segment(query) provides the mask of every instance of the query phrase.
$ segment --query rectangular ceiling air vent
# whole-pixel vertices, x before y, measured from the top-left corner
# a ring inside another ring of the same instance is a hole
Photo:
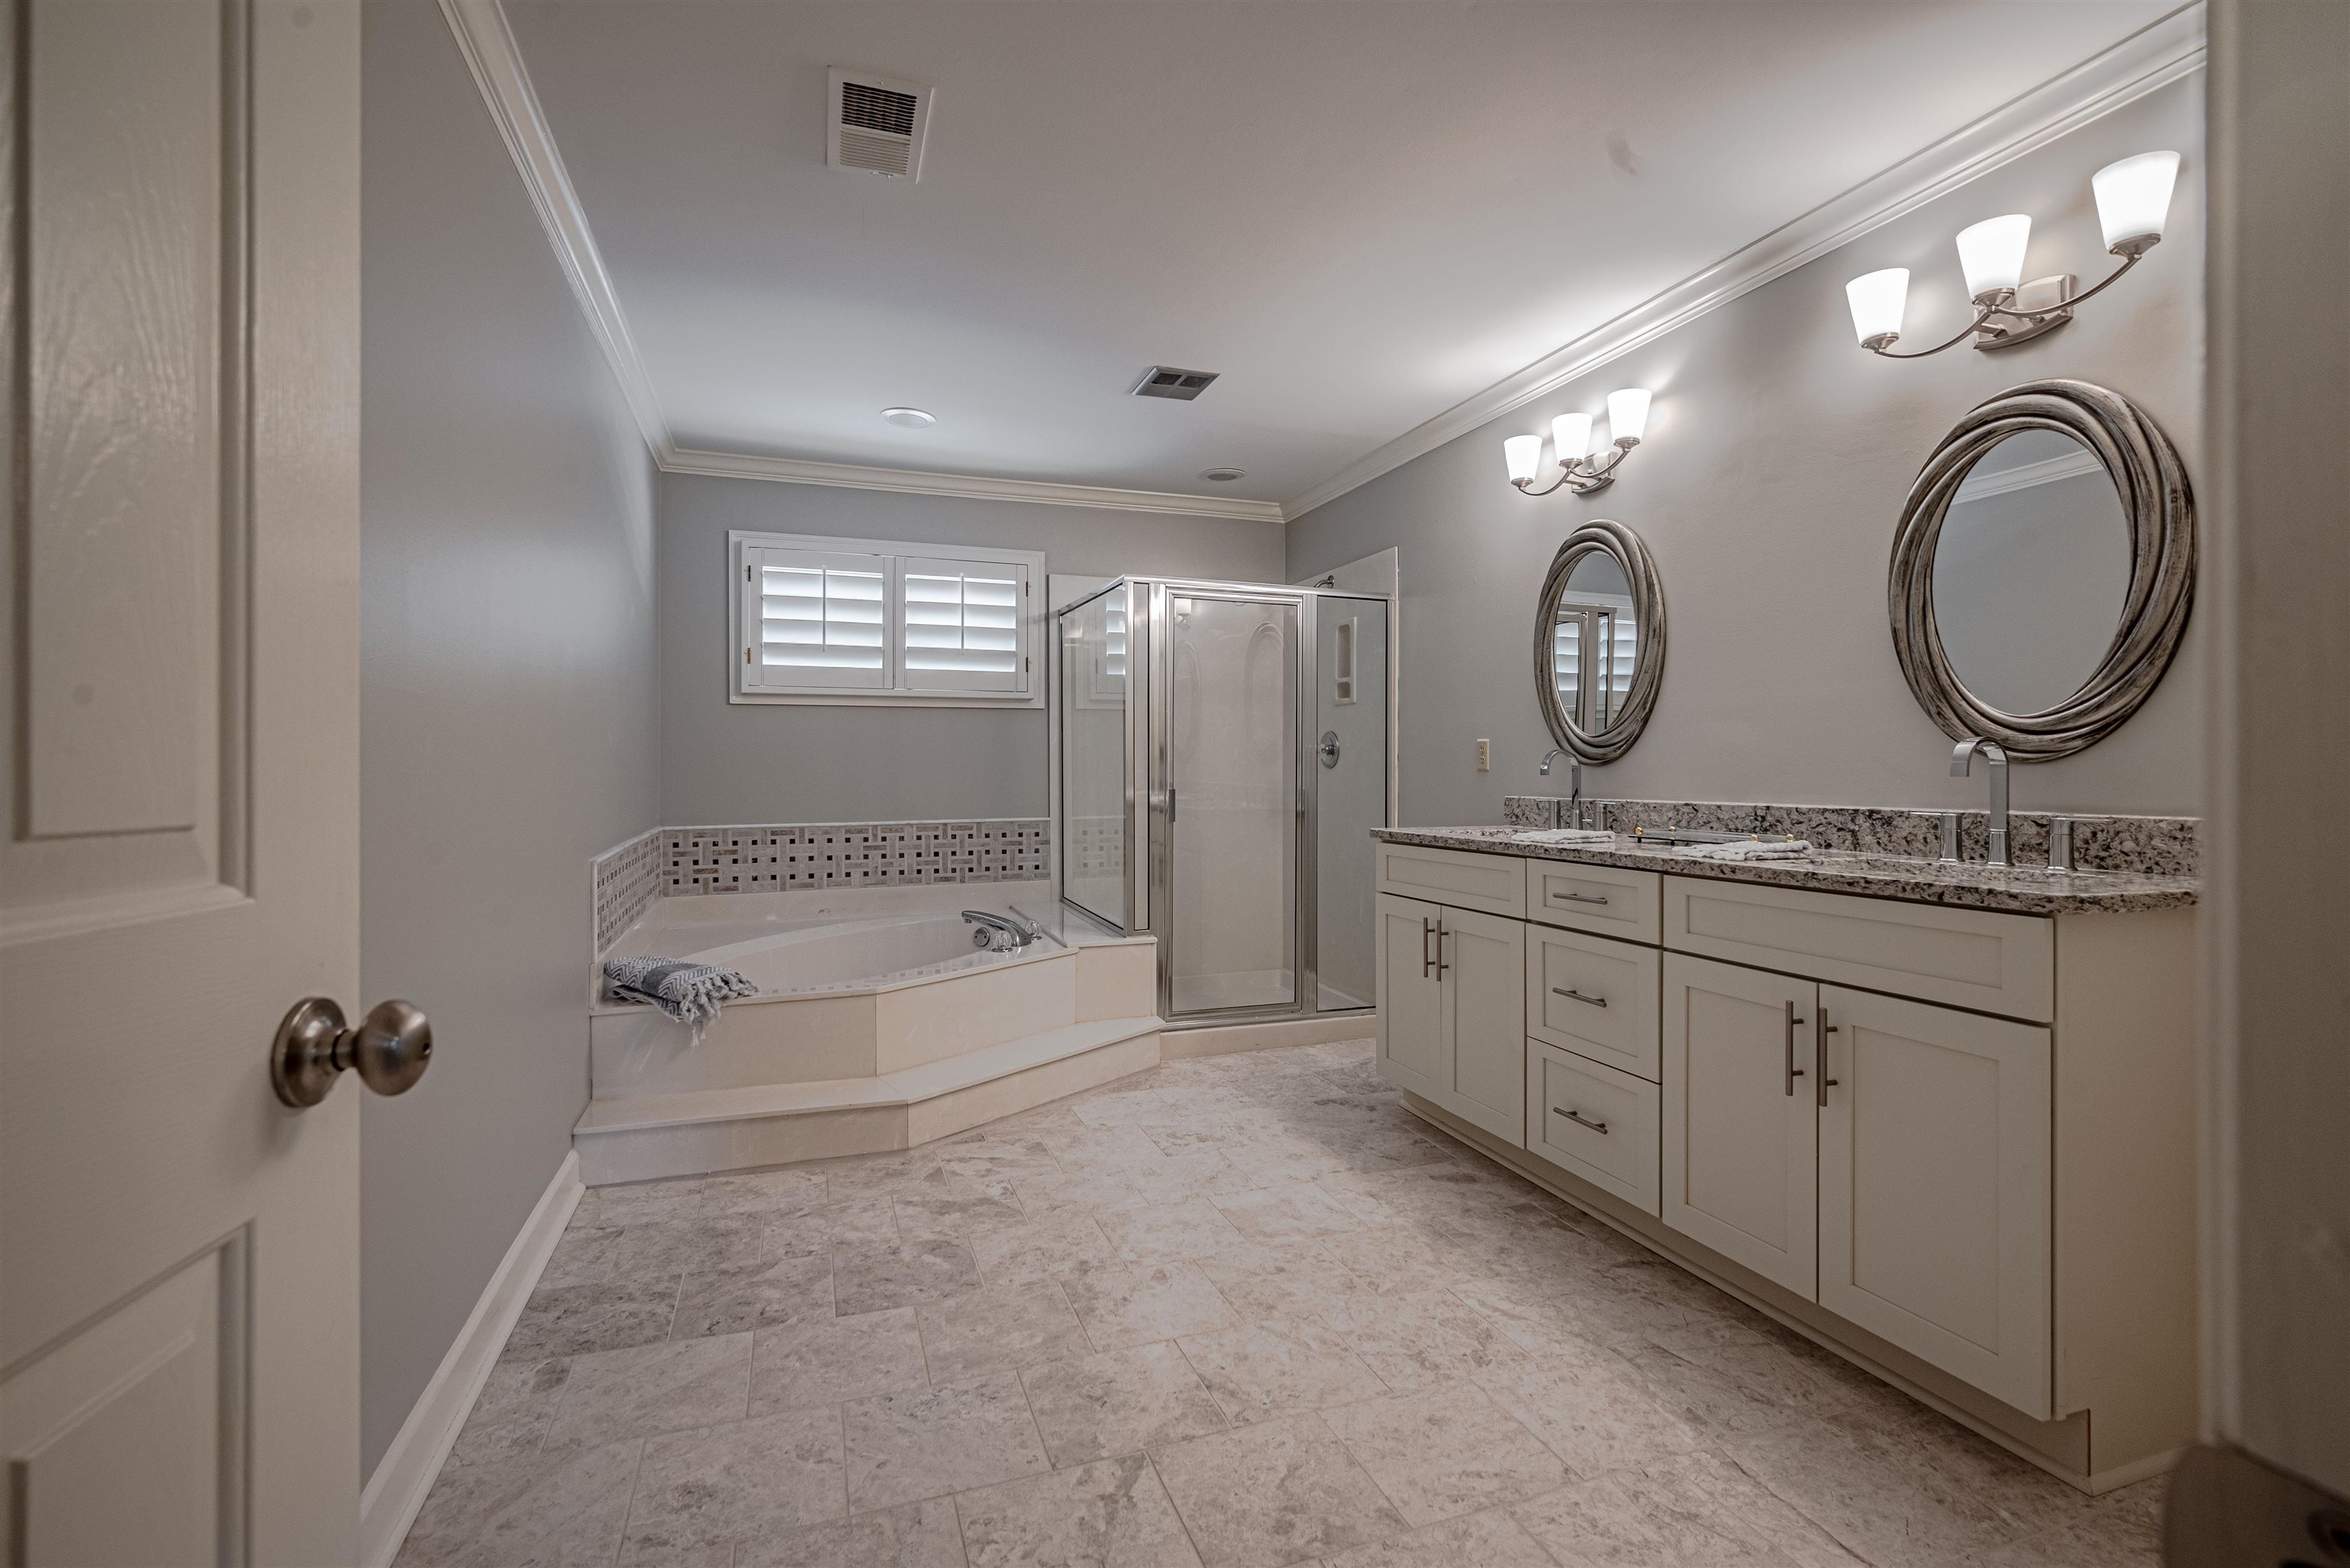
[[[833,67],[828,72],[827,163],[830,167],[919,179],[931,98],[930,87]]]
[[[1148,369],[1131,390],[1131,395],[1187,400],[1195,399],[1218,378],[1218,373],[1157,366]]]

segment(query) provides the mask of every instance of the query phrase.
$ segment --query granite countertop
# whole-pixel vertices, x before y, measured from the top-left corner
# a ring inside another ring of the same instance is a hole
[[[2200,877],[2109,871],[2050,872],[2037,867],[1995,867],[1979,862],[1956,865],[1884,855],[1819,849],[1800,860],[1731,862],[1692,857],[1671,846],[1644,844],[1619,834],[1612,846],[1561,846],[1521,841],[1514,836],[1527,829],[1507,826],[1372,829],[1374,838],[1400,844],[1609,866],[1696,877],[2033,915],[2096,911],[2135,911],[2193,906],[2199,900]]]

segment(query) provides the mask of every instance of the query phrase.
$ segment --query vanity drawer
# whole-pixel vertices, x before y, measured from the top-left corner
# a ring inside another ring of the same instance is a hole
[[[2042,918],[1675,876],[1664,877],[1663,941],[1670,949],[1918,999],[2039,1022],[2053,1018],[2054,921]]]
[[[1663,879],[1658,873],[1563,861],[1530,858],[1525,860],[1524,915],[1528,919],[1651,944],[1659,940],[1659,885]]]
[[[1529,1042],[1526,1147],[1535,1154],[1590,1181],[1650,1214],[1661,1215],[1661,1174],[1659,1159],[1661,1091],[1658,1085],[1534,1041]]]
[[[1377,846],[1377,891],[1444,905],[1522,919],[1525,915],[1523,863],[1518,857],[1380,842]]]
[[[1530,925],[1528,929],[1526,1017],[1528,1033],[1549,1044],[1653,1081],[1660,1079],[1660,950],[1617,940]]]

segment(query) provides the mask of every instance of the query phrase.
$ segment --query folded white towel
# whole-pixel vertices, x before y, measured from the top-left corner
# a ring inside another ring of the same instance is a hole
[[[1743,840],[1722,843],[1683,846],[1679,852],[1687,857],[1727,861],[1760,861],[1802,858],[1811,854],[1812,846],[1808,841],[1763,842],[1759,840]]]
[[[1607,845],[1614,843],[1617,835],[1607,830],[1578,828],[1552,829],[1522,831],[1512,836],[1518,841],[1561,846]]]

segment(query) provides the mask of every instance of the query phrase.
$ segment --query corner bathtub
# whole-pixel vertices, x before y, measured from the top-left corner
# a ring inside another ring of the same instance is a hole
[[[613,955],[681,957],[738,970],[759,994],[728,1002],[697,1047],[686,1029],[648,1006],[603,1000],[598,969],[590,1012],[591,1095],[596,1100],[878,1077],[1079,1023],[1155,1012],[1155,948],[1150,939],[1117,936],[1057,909],[1045,882],[898,887],[772,894],[719,894],[663,898],[610,950]],[[959,910],[967,908],[1035,921],[1044,933],[1024,949],[980,950]]]

